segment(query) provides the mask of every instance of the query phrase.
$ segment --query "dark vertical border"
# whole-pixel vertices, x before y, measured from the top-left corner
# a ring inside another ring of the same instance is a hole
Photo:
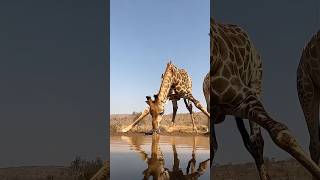
[[[107,141],[106,139],[107,147],[106,145],[107,151],[107,161],[110,161],[110,132],[109,128],[110,116],[110,0],[104,0],[105,2],[105,20],[106,32],[105,37],[106,47],[106,51],[105,55],[106,59],[105,66],[106,70],[105,74],[106,80],[106,94],[107,92],[106,100],[106,104],[107,104],[106,109],[105,120],[104,118],[105,123],[104,123],[106,127],[103,127],[107,129],[106,137]]]
[[[214,14],[214,0],[210,0],[210,18],[213,18]],[[212,150],[212,146],[211,142],[212,144],[211,135],[210,137],[210,160],[212,155],[211,152],[213,149]],[[212,167],[214,166],[211,166],[210,171],[210,179],[213,180],[213,171]],[[211,116],[213,114],[212,112],[212,108],[210,108],[210,115],[211,113],[210,117],[210,122],[214,122],[212,120],[213,116]],[[210,132],[214,131],[213,130],[214,123],[210,123]],[[211,60],[210,62],[210,74],[211,76],[211,71],[212,67]],[[210,99],[210,106],[212,107],[211,105],[212,101]],[[209,21],[209,29],[210,27],[210,19]],[[210,41],[210,45],[211,47],[211,43]],[[212,163],[213,165],[213,162],[209,162]],[[212,97],[212,95],[209,96]],[[210,39],[210,36],[209,37]],[[211,39],[210,40],[211,42]],[[210,85],[211,87],[211,84]],[[210,92],[211,94],[211,91]]]
[[[214,15],[213,10],[214,12],[214,0],[210,0],[210,17],[213,17]]]

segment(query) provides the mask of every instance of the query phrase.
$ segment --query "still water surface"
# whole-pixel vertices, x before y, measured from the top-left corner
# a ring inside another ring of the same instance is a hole
[[[111,155],[110,160],[110,176],[111,180],[124,180],[171,179],[179,179],[206,180],[210,178],[209,163],[210,152],[209,148],[209,138],[201,136],[183,136],[179,137],[175,136],[169,136],[155,135],[151,136],[136,135],[132,136],[111,136],[111,142],[110,151]]]

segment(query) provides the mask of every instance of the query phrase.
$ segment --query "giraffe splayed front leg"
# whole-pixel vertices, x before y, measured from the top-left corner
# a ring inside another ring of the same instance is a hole
[[[192,110],[192,104],[189,100],[188,103],[186,99],[184,99],[184,102],[188,110],[189,111],[193,126],[193,131],[196,133],[198,133],[197,127],[196,127],[194,118]]]
[[[176,115],[178,108],[177,100],[178,101],[177,99],[172,99],[172,103],[173,111],[171,124],[169,128],[167,130],[168,132],[172,132],[174,130],[175,122]]]
[[[124,132],[128,132],[129,131],[137,124],[146,116],[148,115],[150,110],[149,107],[146,107],[140,116],[131,124],[125,128],[120,131]]]
[[[176,115],[178,108],[177,100],[175,99],[173,99],[172,102],[173,111],[172,120],[171,126],[174,126],[175,125],[175,121]]]

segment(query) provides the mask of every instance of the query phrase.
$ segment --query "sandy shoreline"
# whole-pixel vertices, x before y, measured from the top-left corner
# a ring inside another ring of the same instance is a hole
[[[163,131],[165,132],[160,132],[159,135],[170,136],[183,136],[181,137],[190,136],[202,136],[209,137],[209,134],[207,133],[201,133],[187,132],[179,131],[167,132]],[[151,135],[146,135],[145,132],[141,131],[139,132],[125,132],[127,133],[119,132],[110,132],[110,137],[115,136],[149,136]]]
[[[193,132],[192,126],[192,122],[189,113],[183,114],[177,114],[176,117],[174,129],[172,132],[168,132],[169,127],[171,124],[172,114],[164,115],[163,119],[160,125],[160,135],[183,136],[195,136],[193,135],[202,136],[208,136],[208,134],[205,134],[207,128],[208,120],[206,116],[202,112],[193,113],[194,115],[196,126],[198,130],[198,133]],[[139,118],[140,113],[135,114],[114,114],[110,116],[110,136],[115,136],[124,135],[128,136],[137,135],[144,135],[144,133],[149,131],[152,129],[151,122],[151,116],[149,115],[128,132],[125,133],[121,132],[121,130],[131,124],[138,116]]]

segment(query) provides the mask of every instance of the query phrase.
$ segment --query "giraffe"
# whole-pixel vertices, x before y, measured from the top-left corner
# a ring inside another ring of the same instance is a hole
[[[130,145],[132,150],[138,153],[141,160],[145,162],[149,166],[143,172],[144,177],[143,179],[147,180],[151,176],[155,179],[166,179],[164,180],[175,179],[196,180],[204,174],[208,168],[210,159],[205,160],[199,163],[196,169],[196,138],[198,137],[193,136],[192,151],[191,159],[188,162],[186,169],[186,173],[183,172],[180,167],[180,161],[179,159],[175,140],[171,141],[171,143],[173,154],[173,165],[171,170],[165,166],[165,160],[159,144],[160,138],[159,134],[156,133],[152,135],[151,151],[151,155],[149,158],[147,153],[141,147],[144,143],[140,139],[140,138],[135,136],[125,137],[124,138]]]
[[[240,27],[236,25],[217,23],[210,17],[210,97],[210,110],[212,125],[223,121],[226,115],[231,115],[235,117],[239,129],[246,148],[251,154],[255,160],[256,165],[259,172],[260,179],[265,180],[270,179],[265,165],[263,161],[263,139],[260,131],[259,126],[267,130],[273,141],[276,145],[290,154],[297,160],[316,178],[320,180],[320,169],[309,157],[300,146],[295,138],[291,134],[286,125],[276,121],[266,112],[260,99],[261,87],[262,67],[261,60],[254,46],[251,42],[246,32]],[[214,130],[214,125],[210,126],[211,166],[215,151],[217,150],[217,145]],[[243,123],[243,119],[249,119],[251,130],[250,136],[247,132]]]
[[[172,102],[173,111],[171,123],[170,128],[167,130],[170,131],[175,125],[175,121],[176,113],[178,109],[178,105],[177,102],[181,99],[175,94],[171,88],[169,95],[168,96],[168,100],[171,100]],[[146,116],[149,114],[149,107],[146,107],[139,117],[131,124],[122,130],[122,132],[127,132],[133,128],[136,125]],[[198,131],[195,124],[194,118],[192,112],[192,105],[190,101],[188,102],[184,97],[184,102],[190,114],[191,120],[192,118],[193,130],[194,132],[198,133]],[[148,134],[150,133],[145,133]],[[209,121],[208,122],[209,124]]]
[[[154,95],[154,100],[152,100],[150,96],[146,96],[147,100],[146,102],[148,105],[144,110],[140,116],[130,125],[123,129],[122,128],[122,132],[126,132],[133,128],[137,124],[147,115],[150,114],[152,117],[152,124],[153,128],[151,132],[146,134],[151,134],[154,132],[159,132],[159,125],[161,120],[164,113],[164,107],[167,101],[171,100],[173,104],[173,109],[172,126],[174,126],[176,113],[178,108],[177,101],[183,98],[186,106],[190,114],[192,121],[194,131],[197,132],[192,110],[192,103],[199,109],[209,118],[210,116],[206,109],[204,108],[198,100],[193,97],[192,92],[192,82],[191,78],[188,74],[184,69],[178,69],[171,61],[167,64],[165,72],[162,76],[161,85],[158,94]]]
[[[310,139],[309,149],[311,156],[312,160],[320,166],[319,157],[320,159],[320,145],[319,113],[320,91],[320,31],[318,31],[311,39],[307,44],[303,50],[301,57],[300,62],[297,69],[297,88],[299,99],[305,118],[308,128]]]

